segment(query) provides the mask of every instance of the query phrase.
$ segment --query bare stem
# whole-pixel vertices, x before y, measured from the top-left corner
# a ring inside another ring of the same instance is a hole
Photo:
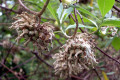
[[[76,21],[73,16],[74,15],[70,14],[71,17],[74,21],[75,23]]]
[[[98,73],[96,69],[93,69],[97,76],[98,76],[99,80],[102,80]]]
[[[50,0],[47,0],[42,9],[38,14],[39,17],[41,17],[41,16],[46,9],[48,4]]]
[[[7,66],[2,63],[0,63],[0,64],[10,72],[14,74],[16,77],[17,78],[20,80],[20,77],[13,72],[15,71],[13,71],[7,67]]]
[[[61,4],[62,1],[63,0],[59,0]]]
[[[36,15],[38,13],[29,9],[23,4],[21,0],[18,0],[19,4],[25,9],[29,12]]]
[[[70,14],[71,17],[74,21],[75,23],[76,21],[73,16],[74,15]],[[80,28],[78,29],[80,29],[83,34],[85,32]]]
[[[115,61],[120,64],[120,62],[110,56],[103,51],[99,48],[96,46],[95,48],[99,50],[101,52],[106,56],[114,61]]]
[[[18,13],[19,15],[19,11],[16,11],[12,9],[6,8],[8,7],[2,7],[4,6],[0,5],[0,8],[11,12]]]
[[[37,58],[38,59],[44,63],[51,68],[53,68],[53,66],[52,66],[45,61],[40,57],[39,56],[37,52],[33,51],[31,51]]]
[[[72,38],[74,38],[77,32],[78,28],[78,22],[77,15],[76,11],[77,12],[75,7],[74,11],[76,24],[76,27],[73,35]]]
[[[120,1],[119,0],[115,0],[115,1],[120,3]]]
[[[114,5],[113,8],[119,12],[120,12],[120,8],[118,8],[118,7]]]
[[[78,10],[77,11],[78,15],[79,15],[83,25],[84,25],[84,23],[82,15],[80,14]]]

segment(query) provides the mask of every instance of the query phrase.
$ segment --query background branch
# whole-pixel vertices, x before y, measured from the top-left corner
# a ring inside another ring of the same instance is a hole
[[[16,11],[12,9],[6,8],[8,7],[2,7],[4,6],[0,5],[0,8],[8,11],[13,12],[19,14],[21,13],[18,11]]]
[[[23,4],[21,0],[18,0],[19,4],[25,9],[29,12],[35,15],[38,13],[29,9]]]
[[[119,12],[120,12],[120,8],[118,8],[118,7],[114,5],[113,8]]]

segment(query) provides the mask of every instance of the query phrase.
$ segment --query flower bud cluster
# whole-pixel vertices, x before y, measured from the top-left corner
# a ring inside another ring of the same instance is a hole
[[[93,65],[97,63],[95,57],[93,47],[94,49],[94,44],[91,42],[95,41],[93,40],[93,36],[89,35],[85,33],[77,33],[74,39],[68,39],[66,43],[67,44],[64,44],[61,48],[61,50],[53,56],[53,59],[57,60],[52,64],[54,65],[55,73],[56,75],[60,75],[60,77],[65,78],[70,77],[72,75],[76,75],[81,72],[85,69],[88,70],[93,67],[95,66]]]
[[[43,50],[44,48],[44,50],[47,49],[48,44],[51,43],[53,34],[53,26],[51,25],[47,22],[43,23],[44,24],[39,24],[36,19],[35,16],[33,16],[25,12],[21,14],[16,16],[15,18],[16,20],[12,25],[10,28],[16,29],[16,30],[18,34],[18,38],[17,36],[16,41],[19,42],[21,38],[23,38],[27,41],[23,44],[26,45],[30,42],[32,42],[37,45],[38,48]]]
[[[117,34],[118,29],[116,27],[112,26],[108,26],[104,27],[101,27],[101,32],[104,34],[109,34],[109,36],[113,36],[111,37],[115,36],[116,32]]]
[[[71,5],[75,4],[75,3],[80,1],[77,0],[62,0],[63,6],[65,8],[67,8]]]

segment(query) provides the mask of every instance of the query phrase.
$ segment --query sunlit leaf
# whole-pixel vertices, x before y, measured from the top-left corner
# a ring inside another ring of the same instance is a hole
[[[60,20],[62,14],[63,8],[62,2],[57,10],[58,18]]]
[[[80,23],[78,27],[82,27],[90,29],[92,29],[96,27],[86,26],[81,24]],[[70,25],[66,28],[65,32],[66,31],[69,29],[76,28],[76,24],[72,25]]]
[[[52,6],[51,5],[50,1],[47,7],[50,12],[54,18],[58,21],[58,19],[56,15],[56,13]],[[44,0],[44,2],[45,2],[45,1]]]
[[[101,21],[89,11],[80,7],[77,9],[81,12],[83,12],[83,13],[95,18],[99,21]]]
[[[71,7],[67,9],[64,9],[63,13],[61,17],[60,22],[61,23],[66,19],[73,10],[73,8]]]
[[[110,18],[108,19],[104,19],[101,25],[99,26],[111,26],[120,27],[120,19],[114,19]]]
[[[94,24],[97,29],[98,27],[98,26],[96,22],[83,16],[83,18],[87,19],[89,21]]]
[[[105,13],[108,13],[111,9],[113,6],[115,2],[115,0],[97,0],[99,8],[103,17],[107,14]]]

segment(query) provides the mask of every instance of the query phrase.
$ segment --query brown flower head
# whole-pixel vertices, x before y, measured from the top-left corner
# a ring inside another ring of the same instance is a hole
[[[17,33],[18,33],[18,37],[16,39],[17,42],[19,42],[21,38],[25,38],[26,42],[23,44],[26,45],[30,42],[31,42],[37,45],[38,48],[44,50],[42,49],[47,49],[48,44],[51,43],[53,34],[53,26],[48,23],[50,22],[46,22],[42,24],[39,24],[35,17],[36,16],[33,16],[25,12],[21,14],[16,16],[15,18],[16,20],[12,25],[10,28],[16,29]]]
[[[65,44],[62,46],[60,51],[53,56],[53,59],[57,60],[53,63],[54,65],[55,73],[56,75],[60,75],[60,77],[62,77],[66,78],[71,76],[72,75],[76,75],[85,69],[89,70],[89,68],[94,67],[94,64],[97,63],[95,57],[93,47],[94,49],[94,44],[92,42],[93,40],[90,41],[91,38],[92,40],[92,36],[85,33],[77,33],[74,39],[68,39],[66,43],[67,44]]]

